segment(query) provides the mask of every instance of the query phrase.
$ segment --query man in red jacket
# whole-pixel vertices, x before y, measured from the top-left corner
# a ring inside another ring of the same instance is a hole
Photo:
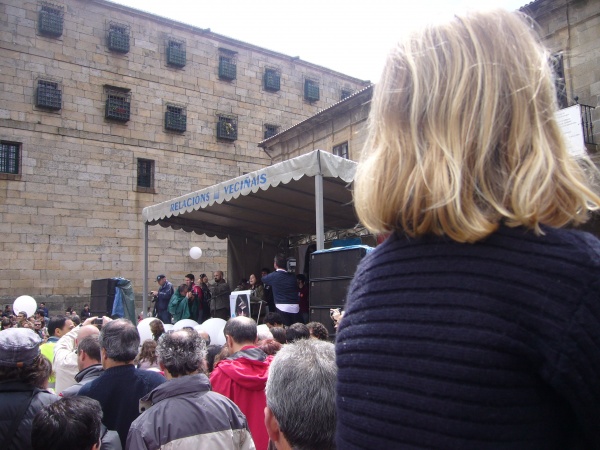
[[[224,331],[231,356],[221,361],[213,371],[210,378],[213,390],[231,399],[245,415],[257,450],[266,450],[268,446],[268,436],[264,421],[264,411],[266,404],[265,388],[267,380],[269,366],[273,358],[256,347],[257,339],[257,326],[254,320],[243,315],[229,320],[225,326]]]

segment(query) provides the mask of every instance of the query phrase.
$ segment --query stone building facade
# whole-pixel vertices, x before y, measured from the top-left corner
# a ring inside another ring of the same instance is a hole
[[[146,206],[255,170],[274,161],[257,143],[312,116],[370,84],[365,81],[211,32],[102,0],[59,0],[55,1],[7,0],[0,4],[0,244],[0,299],[6,304],[25,293],[47,303],[55,313],[67,306],[80,306],[89,299],[91,280],[120,276],[132,280],[138,298],[142,294],[143,248],[141,210]],[[183,232],[150,228],[150,276],[164,272],[174,284],[182,283],[185,273],[209,273],[226,267],[226,242]],[[193,261],[188,254],[190,246],[202,247],[203,258]]]
[[[598,165],[600,160],[596,154],[597,146],[600,141],[600,74],[600,2],[596,0],[538,0],[522,7],[521,11],[533,18],[539,26],[539,31],[546,46],[554,53],[559,74],[564,81],[563,107],[579,104],[584,105],[584,119],[586,145],[592,157]]]

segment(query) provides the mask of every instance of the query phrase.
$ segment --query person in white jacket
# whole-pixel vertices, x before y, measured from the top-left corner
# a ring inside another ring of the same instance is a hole
[[[78,342],[87,336],[99,334],[99,330],[96,326],[92,325],[98,317],[92,317],[85,320],[83,324],[74,328],[59,339],[54,348],[54,353],[53,368],[56,377],[55,386],[55,392],[59,394],[66,389],[76,384],[75,375],[79,372],[76,351]]]

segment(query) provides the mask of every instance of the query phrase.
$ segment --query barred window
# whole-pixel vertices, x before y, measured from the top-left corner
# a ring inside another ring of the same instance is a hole
[[[141,188],[154,188],[154,161],[146,159],[138,158],[137,163],[137,186]]]
[[[20,144],[1,141],[0,162],[0,173],[15,174],[19,174],[20,167]]]
[[[348,147],[348,141],[333,147],[333,154],[347,159],[349,158]]]
[[[278,128],[280,128],[276,125],[270,124],[265,124],[264,127],[264,139],[267,139],[271,137],[276,135],[278,132]]]

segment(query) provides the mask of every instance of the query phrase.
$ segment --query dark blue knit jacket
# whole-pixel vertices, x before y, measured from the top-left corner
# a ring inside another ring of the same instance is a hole
[[[600,448],[600,241],[585,232],[544,228],[545,235],[537,236],[520,228],[503,227],[481,243],[461,244],[438,237],[414,239],[393,235],[362,260],[352,283],[335,345],[339,369],[337,391],[337,441],[339,450],[356,448],[375,449],[541,449]]]
[[[123,449],[125,448],[128,432],[132,422],[139,416],[139,400],[158,386],[167,380],[158,372],[137,369],[132,365],[125,365],[106,369],[100,377],[82,387],[78,394],[98,400],[101,405],[103,413],[103,423],[108,429],[118,431]]]

